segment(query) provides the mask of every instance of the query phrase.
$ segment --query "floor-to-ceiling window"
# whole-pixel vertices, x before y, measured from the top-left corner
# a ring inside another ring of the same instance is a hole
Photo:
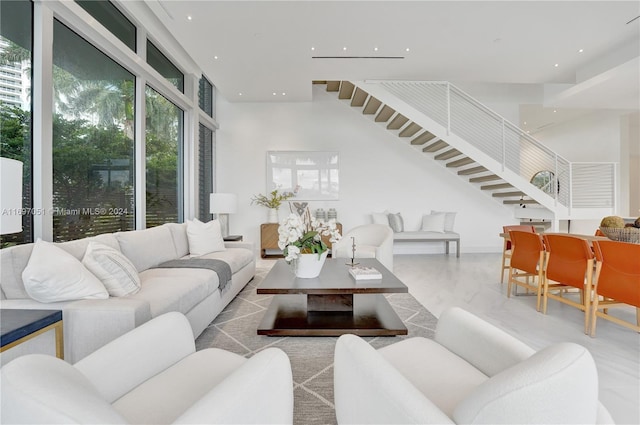
[[[213,192],[213,156],[214,140],[215,132],[204,125],[200,123],[199,130],[198,181],[198,186],[199,190],[198,197],[198,218],[202,221],[209,221],[212,217],[210,210],[210,199],[209,195]]]
[[[199,92],[198,94],[200,110],[206,114],[206,119],[201,118],[199,126],[198,165],[198,216],[201,221],[209,221],[212,217],[210,210],[210,195],[214,190],[214,170],[215,148],[215,127],[211,125],[207,117],[214,118],[215,110],[215,87],[206,77],[202,76],[199,82]]]
[[[53,57],[53,81],[54,97],[53,134],[53,234],[55,241],[70,240],[97,234],[133,229],[135,216],[134,193],[134,108],[135,79],[132,74],[57,20],[54,24]]]
[[[162,35],[144,28],[138,19],[128,18],[144,16],[148,9],[144,4],[99,0],[69,2],[61,0],[40,1],[0,1],[0,128],[2,132],[0,155],[21,160],[24,164],[24,233],[2,236],[2,246],[31,241],[36,237],[57,241],[71,240],[104,233],[183,221],[186,205],[199,206],[197,187],[201,180],[208,195],[213,189],[213,155],[216,123],[213,117],[213,86],[209,83],[205,104],[209,105],[205,116],[198,110],[199,98],[194,98],[191,77],[202,72],[178,45],[167,41]],[[185,128],[185,123],[194,123],[193,113],[205,124],[202,165],[183,154],[199,151],[198,128]],[[185,171],[194,164],[189,173],[198,173],[201,166],[205,172],[201,179],[196,174],[196,184],[185,194]],[[35,90],[44,85],[45,92],[31,96],[32,69]],[[32,167],[33,157],[38,162],[37,179],[33,186]],[[32,224],[34,204],[43,207],[34,212],[43,215]],[[199,210],[189,210],[185,213],[198,216]]]
[[[146,139],[145,143],[146,159],[146,221],[147,227],[152,227],[169,222],[182,221],[183,189],[182,179],[183,125],[183,111],[151,87],[146,86]]]
[[[28,1],[0,1],[0,156],[21,161],[23,165],[23,179],[14,183],[22,185],[23,205],[20,211],[14,209],[1,212],[4,214],[22,214],[23,232],[0,236],[0,243],[3,247],[32,241],[32,219],[35,212],[31,209],[32,205],[32,127],[31,123],[32,97],[31,89],[32,61],[32,3]]]

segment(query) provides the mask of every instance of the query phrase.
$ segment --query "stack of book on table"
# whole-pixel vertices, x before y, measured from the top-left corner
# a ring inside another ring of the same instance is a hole
[[[352,277],[357,281],[366,280],[381,280],[382,276],[380,272],[376,269],[372,267],[358,266],[354,266],[349,268],[349,272]]]

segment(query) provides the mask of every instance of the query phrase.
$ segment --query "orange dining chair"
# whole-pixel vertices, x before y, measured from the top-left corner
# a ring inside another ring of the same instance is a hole
[[[505,237],[504,240],[502,257],[501,280],[501,285],[504,281],[505,270],[509,270],[509,266],[508,261],[511,257],[511,243],[510,238]],[[531,225],[510,225],[508,226],[503,226],[503,233],[506,234],[513,230],[526,232],[535,233],[535,227]]]
[[[513,230],[509,232],[512,250],[509,267],[509,275],[507,292],[508,298],[511,295],[512,285],[516,285],[517,292],[517,286],[521,286],[529,290],[535,291],[537,298],[536,310],[540,312],[540,307],[543,279],[543,268],[545,252],[541,236],[539,234],[525,231]]]
[[[593,303],[591,317],[591,337],[595,336],[597,318],[600,317],[640,332],[640,245],[622,242],[601,240],[593,242],[595,254],[597,261]],[[636,324],[625,321],[608,313],[609,306],[629,305],[636,307]],[[598,299],[603,296],[603,300]]]
[[[606,236],[600,229],[596,229],[595,234],[593,235],[598,236]]]
[[[589,328],[592,282],[594,263],[594,256],[588,241],[582,238],[569,235],[551,234],[545,234],[543,237],[547,254],[543,294],[543,313],[546,314],[547,308],[547,302],[549,298],[554,299],[584,311],[584,332],[588,335]],[[574,287],[580,291],[580,302],[577,302],[570,297]],[[557,290],[557,293],[551,292]]]

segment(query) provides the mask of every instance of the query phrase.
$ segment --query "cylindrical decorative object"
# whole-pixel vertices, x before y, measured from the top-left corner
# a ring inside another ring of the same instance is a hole
[[[332,219],[336,219],[337,221],[337,210],[336,212],[335,208],[330,208],[327,213],[327,219],[331,220]]]
[[[279,222],[278,213],[278,209],[274,208],[269,208],[268,220],[266,221],[269,223],[277,223]]]
[[[326,211],[325,211],[321,208],[320,208],[315,211],[315,215],[316,219],[321,220],[325,220],[326,218]]]

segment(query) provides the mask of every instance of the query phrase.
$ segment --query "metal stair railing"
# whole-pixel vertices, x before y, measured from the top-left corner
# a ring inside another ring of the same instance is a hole
[[[385,90],[447,129],[447,133],[452,133],[458,136],[499,163],[503,168],[515,173],[528,181],[539,171],[547,170],[552,172],[554,180],[551,187],[558,187],[557,191],[547,192],[556,202],[571,211],[572,208],[610,208],[613,212],[616,206],[615,189],[616,163],[572,163],[556,153],[503,117],[449,82],[435,81],[377,81]]]

